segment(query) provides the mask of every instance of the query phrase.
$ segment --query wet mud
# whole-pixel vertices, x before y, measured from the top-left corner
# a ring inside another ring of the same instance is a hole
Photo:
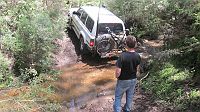
[[[90,54],[82,56],[79,49],[80,47],[80,43],[76,36],[74,32],[69,30],[64,33],[63,38],[55,40],[54,44],[55,43],[58,47],[53,56],[54,58],[54,63],[53,68],[60,70],[62,72],[56,81],[51,83],[55,89],[55,93],[49,97],[52,101],[59,102],[62,106],[61,112],[113,112],[114,92],[116,81],[114,74],[115,70],[115,64],[117,57],[112,58],[102,59],[98,56],[95,56]],[[136,112],[169,112],[159,104],[151,101],[149,96],[146,94],[137,86],[133,103],[133,111]],[[154,53],[150,54],[149,52],[156,52],[156,51],[153,47],[159,47],[163,43],[148,41],[144,41],[145,46],[140,46],[137,50],[142,56],[144,60],[148,60],[148,58]],[[12,91],[1,91],[0,101],[8,99],[10,96],[14,97],[22,93],[19,89]],[[122,103],[122,107],[125,102],[125,96],[123,96]],[[28,91],[29,89],[27,88],[21,91]],[[149,46],[154,46],[150,48]]]

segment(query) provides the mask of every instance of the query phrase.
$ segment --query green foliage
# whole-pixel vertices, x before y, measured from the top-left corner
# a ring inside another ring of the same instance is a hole
[[[174,109],[183,110],[190,110],[190,109],[194,110],[198,110],[200,107],[198,106],[200,103],[198,99],[200,94],[199,95],[199,90],[196,90],[192,88],[190,81],[193,75],[187,70],[178,69],[173,65],[169,63],[164,64],[162,67],[157,67],[162,65],[158,64],[154,63],[155,64],[152,70],[151,71],[151,77],[149,78],[144,82],[143,81],[143,86],[147,91],[153,95],[156,100],[163,100],[169,103],[168,104],[168,105],[172,105],[176,108]],[[197,105],[195,106],[191,106],[193,105]]]
[[[7,57],[6,59],[0,51],[0,88],[4,87],[5,86],[10,85],[13,80],[13,77],[11,72],[10,71],[10,67],[9,69],[10,65],[10,62],[11,64],[10,59],[9,61]]]
[[[20,78],[22,81],[23,82],[28,80],[26,79],[32,79],[32,78],[37,76],[38,74],[36,70],[34,69],[29,68],[31,69],[24,68],[26,69],[21,69],[21,73]]]
[[[11,108],[7,107],[6,110],[9,111],[9,110],[13,111],[17,111],[21,112],[24,111],[24,112],[36,109],[38,109],[34,111],[47,112],[60,112],[61,110],[61,105],[56,101],[54,101],[51,99],[53,95],[54,97],[55,90],[50,83],[49,80],[53,80],[55,79],[51,78],[46,74],[42,74],[40,75],[35,77],[31,80],[29,82],[30,86],[28,86],[24,89],[22,89],[20,90],[20,94],[16,97],[14,97],[12,101],[9,105],[13,103],[19,103],[22,105],[19,107]],[[6,102],[5,105],[8,105],[6,104],[10,102]],[[1,107],[1,102],[0,105]],[[1,112],[1,108],[0,110]]]
[[[86,5],[90,5],[99,6],[100,1],[101,1],[102,4],[104,4],[108,1],[107,0],[69,0],[69,2],[72,8],[73,7],[77,7]]]
[[[160,100],[161,99],[171,103],[171,104],[180,106],[180,109],[184,110],[186,108],[190,110],[189,105],[198,105],[199,101],[191,98],[185,94],[185,81],[191,85],[191,91],[199,86],[200,72],[200,43],[200,24],[200,1],[198,0],[129,0],[125,1],[117,0],[112,0],[109,4],[111,10],[125,21],[127,28],[130,28],[131,34],[137,37],[147,37],[147,39],[153,39],[159,35],[163,35],[164,39],[163,40],[167,50],[174,49],[174,51],[180,51],[180,53],[172,52],[168,55],[172,58],[166,61],[174,60],[170,64],[166,63],[165,59],[158,62],[153,65],[151,77],[144,83],[146,89],[153,93],[154,97]],[[193,110],[199,110],[199,106],[195,106]],[[166,66],[161,67],[163,63]]]
[[[165,7],[162,5],[165,5],[165,0],[159,1],[161,0],[129,0],[124,2],[124,1],[119,0],[115,0],[108,3],[111,10],[125,21],[127,28],[131,28],[131,33],[137,37],[141,37],[147,35],[152,38],[157,35],[159,30],[161,26],[161,22],[160,18],[157,17],[157,15],[160,11],[159,6],[160,8]]]
[[[36,101],[38,100],[43,102],[44,104],[41,106],[43,111],[46,112],[46,111],[51,112],[59,112],[61,108],[61,105],[55,101],[54,101],[51,99],[50,98],[54,95],[55,91],[53,87],[52,86],[48,84],[47,88],[46,86],[45,88],[45,83],[48,83],[47,78],[46,80],[47,76],[46,74],[41,74],[40,76],[36,77],[31,81],[30,80],[31,90],[30,92],[25,94],[25,95],[29,95],[25,97],[27,97],[35,99]]]
[[[64,2],[60,0],[55,2],[54,1],[50,1],[34,0],[36,1],[28,0],[23,0],[8,2],[4,0],[0,2],[1,9],[2,8],[1,12],[0,21],[1,21],[0,25],[4,27],[0,27],[1,36],[1,40],[0,44],[2,44],[2,50],[10,53],[15,58],[14,71],[16,75],[21,77],[23,81],[28,81],[29,79],[46,72],[50,71],[50,66],[52,65],[51,52],[56,48],[53,43],[53,39],[62,37],[61,33],[64,29],[66,20],[65,21],[64,15],[61,10],[64,6],[63,4]],[[32,70],[36,71],[37,74],[31,73]]]
[[[47,112],[45,111],[52,112],[60,112],[61,110],[61,105],[57,103],[47,103],[47,104],[43,106],[43,110],[45,110],[42,112]]]
[[[53,31],[53,28],[52,23],[48,15],[45,11],[39,10],[41,12],[39,12],[36,10],[26,9],[25,7],[29,7],[28,6],[33,4],[34,6],[34,3],[26,4],[28,3],[21,5],[19,10],[17,11],[21,11],[20,16],[16,18],[18,18],[19,19],[17,25],[18,28],[16,32],[16,37],[19,41],[21,44],[20,48],[14,53],[16,60],[17,58],[16,65],[17,67],[21,69],[26,69],[24,68],[30,69],[28,68],[32,67],[38,71],[40,72],[46,68],[47,68],[47,64],[46,66],[44,62],[48,61],[49,53],[51,50],[51,43],[53,38],[53,33],[57,33]],[[22,11],[21,7],[24,7],[25,9],[23,10]]]
[[[199,90],[193,89],[188,92],[185,93],[188,94],[183,97],[181,97],[176,100],[177,108],[179,110],[183,110],[181,111],[185,110],[184,111],[188,110],[192,110],[194,112],[198,112],[198,111],[200,107],[200,105],[199,107],[200,103],[199,101],[200,95]]]
[[[31,109],[35,109],[38,111],[59,112],[61,108],[61,105],[55,102],[50,101],[49,97],[55,92],[51,85],[47,84],[48,86],[44,85],[47,80],[47,74],[55,72],[51,70],[52,62],[52,51],[56,48],[53,42],[54,39],[62,37],[62,32],[66,24],[65,16],[63,12],[65,0],[27,0],[18,0],[14,1],[2,0],[0,2],[0,51],[0,88],[8,85],[17,86],[21,80],[23,82],[27,82],[31,85],[27,89],[20,91],[20,96],[14,97],[12,101],[8,101],[8,105],[13,104],[19,104],[22,106],[18,108],[11,108],[7,111],[35,111]],[[15,75],[19,77],[13,77],[13,70]],[[13,60],[11,65],[10,58]],[[9,56],[9,59],[5,58]],[[12,65],[14,61],[14,67]]]

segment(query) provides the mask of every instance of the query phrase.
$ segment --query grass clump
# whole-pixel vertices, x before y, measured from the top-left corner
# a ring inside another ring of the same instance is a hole
[[[0,52],[0,89],[6,86],[12,85],[11,84],[13,80],[13,76],[10,70],[10,67],[11,61],[7,58]]]
[[[148,93],[152,94],[154,100],[161,100],[163,101],[169,105],[175,107],[172,109],[174,109],[178,111],[189,111],[187,110],[193,111],[200,110],[200,99],[199,101],[200,95],[200,90],[196,87],[194,86],[192,82],[192,78],[193,74],[187,70],[185,68],[185,70],[178,68],[177,68],[172,64],[168,62],[161,65],[156,63],[155,64],[152,68],[150,72],[150,76],[147,80],[143,82],[143,86]]]

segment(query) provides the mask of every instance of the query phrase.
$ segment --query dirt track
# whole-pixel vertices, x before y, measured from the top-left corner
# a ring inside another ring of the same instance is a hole
[[[101,59],[97,57],[93,57],[90,55],[81,58],[79,50],[79,41],[72,30],[65,34],[69,34],[62,39],[55,41],[60,46],[55,56],[56,68],[60,69],[64,72],[60,76],[58,81],[54,83],[57,90],[57,95],[63,106],[63,112],[67,110],[71,112],[111,112],[113,111],[112,107],[114,99],[114,90],[116,79],[114,78],[114,74],[115,64],[116,58],[106,59]],[[134,104],[133,109],[134,112],[162,112],[160,111],[166,112],[171,110],[166,110],[163,106],[150,100],[148,95],[144,94],[141,88],[137,88],[133,104]],[[144,54],[148,54],[147,51],[154,52],[156,50],[151,48],[158,47],[161,45],[159,42],[153,41],[144,41],[145,46],[151,46],[150,49],[144,50],[144,46],[137,50]],[[123,96],[122,103],[124,104],[125,100]],[[147,57],[150,55],[143,55]]]
[[[54,84],[56,91],[51,100],[54,100],[62,104],[62,108],[61,112],[113,112],[112,106],[114,99],[114,90],[116,82],[116,79],[114,78],[115,62],[117,58],[101,59],[98,57],[94,57],[90,55],[87,55],[83,57],[80,56],[79,45],[79,41],[73,31],[68,33],[64,33],[65,36],[61,39],[55,40],[55,44],[58,45],[58,49],[56,50],[54,55],[55,63],[54,67],[61,70],[62,72],[58,79]],[[133,112],[171,112],[171,109],[167,109],[162,105],[157,102],[152,102],[149,95],[145,94],[143,90],[137,86],[133,103]],[[149,53],[153,54],[157,52],[155,48],[159,47],[162,43],[158,40],[154,41],[150,41],[144,40],[144,46],[141,46],[137,49],[141,54],[144,59],[148,58],[150,55]],[[27,87],[23,87],[19,90],[11,90],[10,92],[4,91],[0,91],[0,99],[3,100],[8,98],[3,97],[9,94],[7,93],[12,93],[8,96],[17,96],[22,91],[28,91]],[[125,102],[125,97],[123,97],[122,102],[122,107]],[[8,109],[5,106],[4,109]],[[8,112],[7,110],[2,112]]]

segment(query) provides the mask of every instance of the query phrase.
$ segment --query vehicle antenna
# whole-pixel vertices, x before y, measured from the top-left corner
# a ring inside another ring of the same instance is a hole
[[[96,35],[96,39],[98,36],[99,24],[99,16],[101,5],[102,4],[101,1],[102,0],[100,0],[98,13],[97,20],[97,24]]]

